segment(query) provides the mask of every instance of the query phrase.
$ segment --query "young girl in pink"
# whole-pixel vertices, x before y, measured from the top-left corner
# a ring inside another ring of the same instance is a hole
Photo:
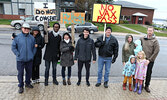
[[[145,59],[146,57],[144,51],[139,51],[141,52],[138,52],[137,56],[136,69],[135,76],[136,82],[134,92],[138,91],[137,90],[138,84],[139,82],[139,87],[138,94],[141,94],[142,92],[142,88],[143,80],[144,80],[146,76],[147,66],[149,63],[149,61]]]

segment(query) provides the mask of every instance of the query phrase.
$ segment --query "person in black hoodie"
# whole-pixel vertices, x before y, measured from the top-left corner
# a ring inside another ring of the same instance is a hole
[[[39,83],[40,81],[39,80],[40,76],[39,78],[40,67],[42,56],[42,49],[44,46],[44,38],[42,36],[38,27],[33,27],[32,29],[32,33],[31,33],[34,37],[36,42],[35,46],[37,49],[37,51],[34,57],[33,63],[32,74],[32,83]]]
[[[108,88],[109,75],[111,66],[112,65],[110,64],[115,62],[118,55],[118,43],[117,39],[113,36],[111,35],[112,29],[111,27],[107,27],[105,33],[105,41],[103,40],[103,36],[100,36],[95,43],[95,46],[99,48],[98,55],[99,53],[98,62],[98,75],[97,84],[94,86],[99,87],[101,85],[101,81],[103,74],[102,76],[103,68],[104,64],[105,64],[105,68],[104,83],[104,87],[107,88]]]
[[[90,70],[90,65],[92,56],[93,54],[93,63],[97,62],[96,61],[96,51],[93,39],[92,40],[89,36],[90,30],[87,28],[86,27],[83,31],[83,33],[84,34],[80,35],[80,39],[78,40],[76,45],[75,52],[74,62],[76,63],[78,59],[78,80],[77,84],[79,87],[81,80],[81,76],[83,65],[84,64],[85,64],[86,72],[86,82],[87,86],[90,86],[89,80]]]

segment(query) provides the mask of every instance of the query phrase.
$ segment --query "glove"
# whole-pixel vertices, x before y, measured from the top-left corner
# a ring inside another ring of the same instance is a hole
[[[115,63],[116,59],[112,59],[112,63]]]
[[[74,51],[74,47],[73,46],[69,46],[69,50],[72,51]]]
[[[101,44],[103,47],[105,45],[105,41],[102,41]]]
[[[12,37],[15,38],[17,35],[14,33],[12,33]]]
[[[47,32],[44,30],[43,33],[45,36]]]

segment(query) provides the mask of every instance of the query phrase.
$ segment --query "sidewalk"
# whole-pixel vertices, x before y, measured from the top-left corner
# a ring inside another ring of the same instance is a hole
[[[25,88],[23,94],[19,94],[18,92],[17,81],[17,77],[15,76],[0,76],[0,100],[167,100],[167,86],[166,88],[167,83],[167,79],[160,79],[154,78],[152,79],[150,89],[151,87],[151,93],[148,93],[143,89],[141,96],[136,93],[128,91],[127,89],[126,91],[122,90],[122,82],[123,78],[117,77],[110,77],[111,82],[110,80],[109,87],[107,89],[103,87],[103,83],[100,87],[95,87],[97,77],[91,77],[90,80],[91,86],[89,87],[86,86],[85,77],[82,80],[81,86],[77,86],[76,84],[77,80],[77,77],[72,77],[71,82],[72,80],[72,85],[68,86],[63,86],[61,77],[58,77],[59,85],[53,85],[51,80],[53,79],[50,76],[49,84],[48,86],[44,86],[43,81],[44,83],[44,79],[42,75],[41,78],[41,83],[39,84],[35,84],[33,89],[31,89]]]

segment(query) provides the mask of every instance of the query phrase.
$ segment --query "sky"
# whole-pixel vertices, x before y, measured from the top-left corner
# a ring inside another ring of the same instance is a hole
[[[154,13],[153,19],[154,18],[167,19],[167,0],[119,0],[119,1],[125,1],[131,2],[134,3],[143,5],[155,8]],[[118,1],[116,0],[113,1]]]

